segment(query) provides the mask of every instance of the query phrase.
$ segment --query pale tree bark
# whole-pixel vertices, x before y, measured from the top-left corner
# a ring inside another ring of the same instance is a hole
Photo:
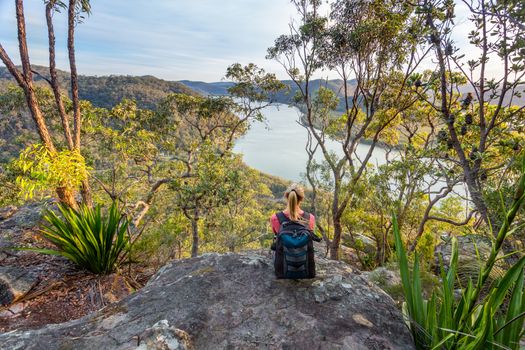
[[[323,226],[321,222],[321,217],[318,204],[318,192],[317,179],[315,178],[315,174],[312,168],[314,163],[314,157],[319,145],[317,144],[313,145],[312,135],[308,127],[300,123],[307,131],[307,143],[305,147],[305,150],[308,156],[306,168],[306,172],[305,176],[312,189],[312,195],[311,202],[312,213],[317,217],[316,223],[316,227],[320,233],[326,246],[325,257],[328,256],[329,251],[331,246],[331,241],[327,233],[327,230]]]
[[[376,112],[380,108],[386,87],[383,82],[392,70],[389,65],[377,58],[382,54],[388,56],[390,48],[386,43],[380,43],[378,47],[365,53],[352,51],[350,47],[330,47],[330,41],[322,45],[321,41],[326,39],[328,33],[321,33],[322,29],[311,25],[312,32],[304,34],[302,25],[314,22],[318,18],[319,3],[302,0],[293,0],[299,15],[299,23],[294,22],[290,24],[289,47],[286,40],[279,38],[279,44],[270,49],[270,58],[276,59],[285,69],[296,86],[304,108],[306,126],[325,161],[333,182],[331,190],[331,206],[329,214],[333,228],[333,237],[329,242],[330,258],[338,259],[343,230],[341,221],[344,213],[354,197],[356,184],[362,179],[373,152],[379,142],[384,130],[389,127],[401,112],[415,103],[416,99],[404,101],[399,98],[399,110],[395,116],[375,126]],[[342,79],[346,117],[346,123],[341,129],[341,138],[339,142],[344,155],[335,160],[327,146],[328,131],[326,125],[319,125],[319,117],[326,119],[326,112],[317,110],[318,106],[313,96],[311,80],[314,72],[319,69],[321,65],[337,72]],[[356,160],[355,152],[359,144],[365,137],[370,137],[371,145],[367,154],[362,160]],[[358,86],[351,92],[348,86],[350,72],[354,73]],[[420,62],[415,60],[407,67],[406,76],[410,75]],[[363,101],[366,116],[362,122],[358,120],[363,111],[356,101]],[[406,86],[406,78],[398,92],[398,98],[402,96]]]

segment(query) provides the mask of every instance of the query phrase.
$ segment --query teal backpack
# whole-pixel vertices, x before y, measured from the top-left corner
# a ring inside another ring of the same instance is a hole
[[[275,272],[277,278],[298,279],[315,278],[315,266],[313,242],[314,233],[309,229],[309,224],[310,214],[305,212],[302,216],[303,222],[291,221],[282,211],[276,214],[280,224],[280,229],[276,239],[274,264]]]

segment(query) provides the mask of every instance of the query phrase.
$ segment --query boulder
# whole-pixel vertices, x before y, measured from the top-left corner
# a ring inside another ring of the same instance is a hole
[[[370,282],[380,285],[378,286],[383,286],[391,288],[396,287],[401,285],[401,277],[399,271],[394,271],[390,270],[385,267],[379,267],[372,271],[364,272],[363,274]]]
[[[480,235],[468,234],[467,235],[457,236],[459,257],[466,260],[477,259],[477,255],[479,252],[481,260],[487,259],[490,254],[491,248],[491,238]],[[441,237],[442,242],[435,247],[435,266],[439,268],[441,258],[446,269],[448,269],[452,253],[452,237],[447,234],[443,234]]]
[[[18,208],[11,206],[0,208],[0,262],[11,254],[16,254],[16,252],[9,249],[10,247],[18,245],[23,238],[25,233],[38,225],[41,221],[42,217],[42,213],[45,207],[42,203],[34,203]]]
[[[480,270],[490,255],[492,244],[491,238],[485,236],[473,234],[456,236],[458,243],[458,263],[457,272],[461,285],[465,286],[471,278],[474,282],[477,278]],[[441,236],[442,242],[436,246],[434,256],[434,270],[439,276],[440,267],[442,262],[445,271],[448,271],[452,253],[452,241],[450,236],[446,234]],[[506,270],[506,264],[504,259],[498,259],[495,264],[489,276],[489,282],[503,276]],[[503,258],[504,252],[501,250],[497,257]]]
[[[26,270],[18,267],[8,266],[0,266],[0,305],[9,305],[30,291],[39,281],[37,274],[30,270]]]
[[[208,254],[195,258],[175,261],[165,266],[154,275],[143,289],[118,302],[80,319],[57,325],[49,325],[38,330],[16,331],[0,334],[0,344],[7,349],[257,349],[414,349],[411,337],[400,313],[388,295],[356,273],[345,263],[317,258],[318,277],[310,280],[277,280],[274,276],[271,258],[253,252],[238,254]]]
[[[34,232],[32,230],[41,220],[41,216],[43,205],[40,203],[34,203],[19,208],[11,206],[0,208],[0,306],[9,305],[28,292],[39,280],[39,269],[36,263],[16,264],[18,258],[31,255],[26,252],[12,249],[12,248],[26,246],[25,239]]]
[[[404,300],[404,296],[401,278],[399,270],[397,269],[392,270],[385,267],[379,267],[374,270],[365,272],[363,272],[363,276],[370,282],[376,285],[383,290],[389,294],[395,301],[398,306],[401,307]]]
[[[28,204],[19,208],[12,206],[5,207],[0,210],[0,228],[4,230],[8,230],[11,229],[20,231],[26,229],[30,229],[38,225],[42,218],[42,214],[46,207],[46,203],[34,203]]]

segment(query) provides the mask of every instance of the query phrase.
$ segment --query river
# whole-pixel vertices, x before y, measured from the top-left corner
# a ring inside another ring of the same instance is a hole
[[[300,113],[297,108],[282,104],[268,107],[263,112],[267,123],[255,122],[248,131],[235,145],[234,152],[243,154],[245,163],[251,167],[271,175],[294,181],[301,181],[301,175],[305,173],[306,162],[308,158],[305,148],[308,136],[307,130],[298,123]],[[385,163],[385,150],[376,146],[369,162],[375,165]],[[328,149],[341,156],[343,152],[339,143],[334,141],[327,142]],[[367,153],[370,146],[366,144],[359,144],[357,152],[361,160]],[[316,157],[317,161],[323,158],[319,149]]]

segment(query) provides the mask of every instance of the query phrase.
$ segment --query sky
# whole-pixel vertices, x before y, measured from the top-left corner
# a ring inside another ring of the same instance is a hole
[[[228,66],[236,62],[244,64],[252,62],[284,79],[283,69],[277,62],[265,60],[266,51],[278,36],[288,32],[288,24],[296,12],[288,0],[92,0],[92,15],[76,28],[77,67],[80,74],[89,75],[152,75],[168,80],[182,80],[221,81]],[[48,66],[47,45],[47,35],[43,0],[25,0],[25,7],[30,57],[33,64]],[[18,65],[15,9],[13,0],[0,0],[0,42]],[[66,45],[67,19],[64,13],[55,14],[54,22],[57,39],[57,67],[68,71]],[[459,32],[464,34],[469,28],[460,7],[458,18]],[[461,45],[467,45],[463,39],[457,41]]]
[[[78,70],[81,74],[94,75],[122,74],[137,75],[153,75],[169,80],[180,80],[184,79],[210,81],[219,81],[224,75],[228,66],[236,62],[245,64],[253,62],[271,71],[278,71],[280,67],[274,62],[265,59],[266,50],[278,35],[286,33],[293,9],[288,0],[148,0],[92,0],[92,15],[77,27],[76,45]],[[33,64],[47,65],[47,36],[43,0],[25,0],[25,6],[30,57]],[[15,62],[17,53],[15,8],[13,0],[0,0],[0,41]],[[63,13],[55,15],[55,30],[57,37],[57,65],[63,69],[67,68],[66,39],[67,16]]]

